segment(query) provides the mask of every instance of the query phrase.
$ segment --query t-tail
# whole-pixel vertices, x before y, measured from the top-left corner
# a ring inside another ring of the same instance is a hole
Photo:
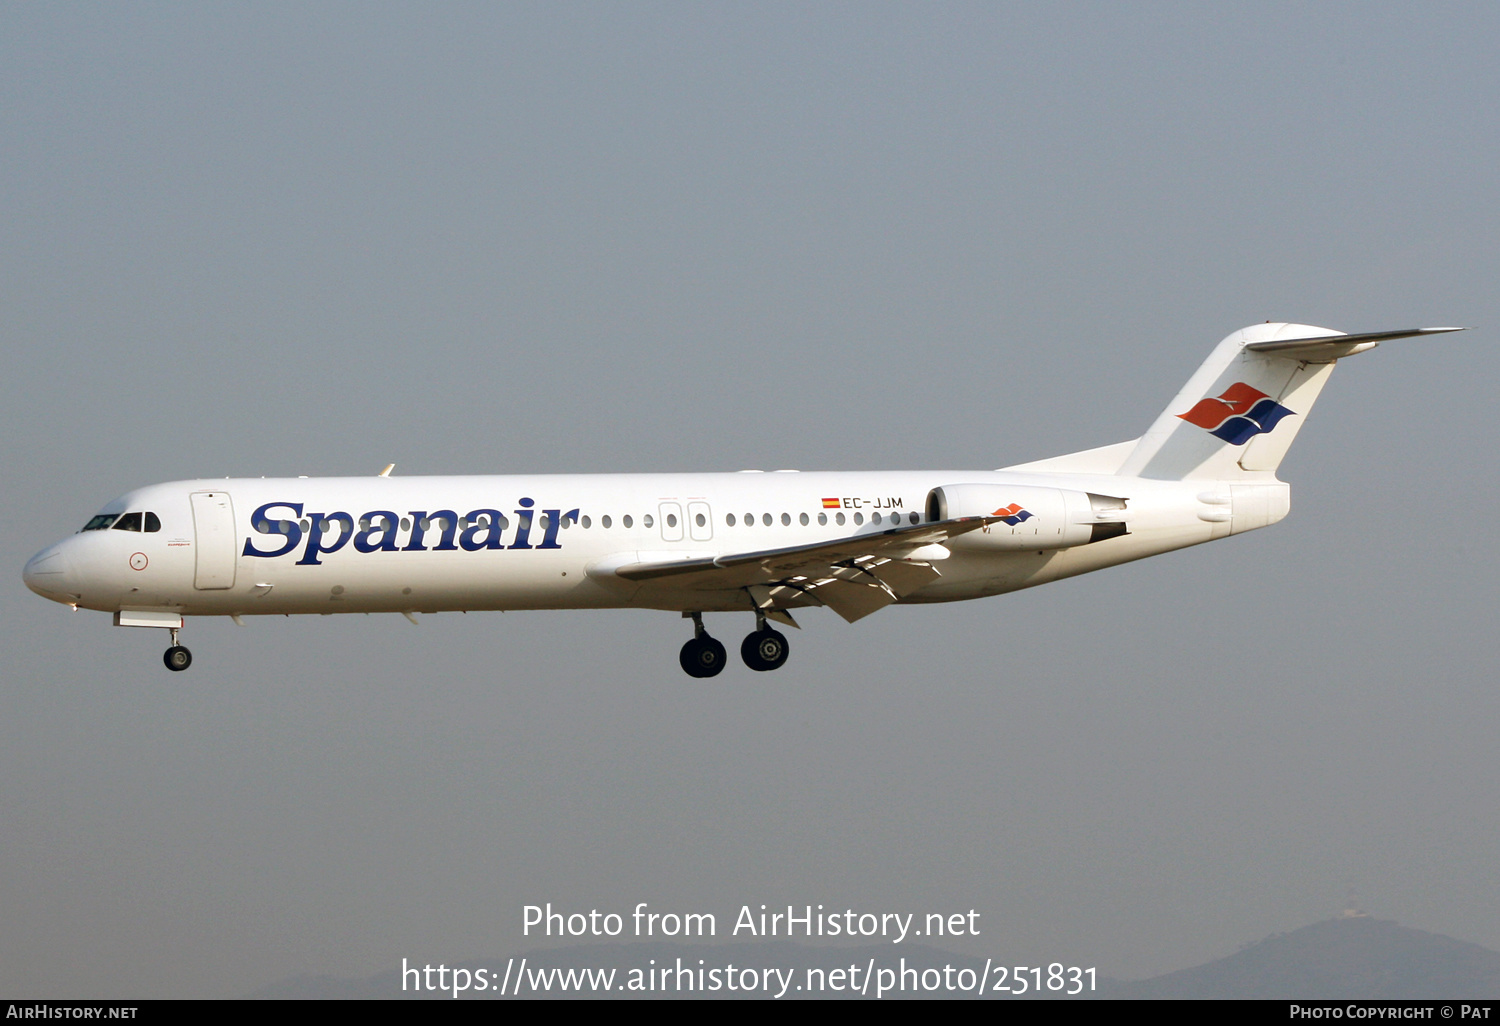
[[[1227,479],[1274,474],[1339,360],[1375,348],[1381,341],[1461,330],[1443,327],[1351,334],[1300,324],[1269,322],[1246,327],[1225,338],[1135,445],[1118,471],[1119,475],[1168,480]]]

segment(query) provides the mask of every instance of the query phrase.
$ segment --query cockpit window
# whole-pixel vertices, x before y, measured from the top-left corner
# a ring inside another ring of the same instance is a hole
[[[155,513],[149,511],[144,514],[144,530],[149,533],[157,532],[161,530],[161,522]]]
[[[114,530],[141,532],[142,528],[143,513],[139,512],[130,512],[122,515],[113,525]]]
[[[109,528],[120,514],[102,514],[94,517],[89,521],[82,530],[85,531],[104,530]]]

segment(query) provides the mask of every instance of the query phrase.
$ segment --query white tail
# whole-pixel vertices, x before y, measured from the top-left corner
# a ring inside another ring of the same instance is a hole
[[[1246,327],[1225,338],[1135,445],[1118,471],[1119,475],[1171,480],[1218,479],[1273,474],[1299,431],[1339,358],[1372,349],[1384,340],[1464,329],[1456,328],[1411,329],[1352,335],[1309,325],[1269,322]]]

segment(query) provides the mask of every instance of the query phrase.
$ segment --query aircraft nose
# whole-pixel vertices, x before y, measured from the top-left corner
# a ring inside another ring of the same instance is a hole
[[[55,601],[71,603],[78,598],[74,571],[63,544],[59,543],[39,552],[23,568],[23,579],[28,588],[40,595]]]

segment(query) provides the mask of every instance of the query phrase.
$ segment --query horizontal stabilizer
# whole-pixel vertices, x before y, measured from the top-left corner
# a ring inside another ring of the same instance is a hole
[[[1462,327],[1431,327],[1353,334],[1333,334],[1321,337],[1253,342],[1244,346],[1244,350],[1312,362],[1328,362],[1371,349],[1383,341],[1466,330]]]

